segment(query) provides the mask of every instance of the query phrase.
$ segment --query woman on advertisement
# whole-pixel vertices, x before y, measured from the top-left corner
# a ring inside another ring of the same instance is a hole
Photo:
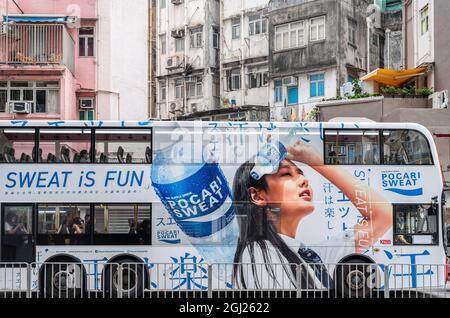
[[[393,206],[378,193],[358,180],[348,172],[337,166],[324,165],[323,159],[312,146],[299,141],[291,147],[286,147],[287,155],[279,164],[277,170],[263,175],[260,179],[256,180],[253,173],[258,161],[256,157],[242,165],[235,174],[233,190],[240,230],[240,236],[234,259],[233,283],[237,288],[264,288],[265,281],[280,287],[288,282],[293,286],[297,285],[297,277],[296,268],[298,264],[304,264],[301,276],[302,287],[315,288],[332,287],[332,275],[323,264],[334,264],[346,255],[362,252],[372,245],[387,231],[392,227]],[[296,239],[298,227],[302,220],[314,211],[314,192],[307,177],[295,162],[306,164],[332,183],[344,193],[362,215],[364,220],[354,225],[352,229],[317,246],[312,251]],[[330,248],[330,242],[336,243]],[[245,264],[252,264],[248,269]]]

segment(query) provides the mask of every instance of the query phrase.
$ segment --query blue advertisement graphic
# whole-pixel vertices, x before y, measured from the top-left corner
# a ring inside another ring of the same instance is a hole
[[[422,177],[420,172],[409,172],[391,171],[381,172],[382,186],[384,190],[404,196],[410,197],[423,195],[423,187],[418,186]]]

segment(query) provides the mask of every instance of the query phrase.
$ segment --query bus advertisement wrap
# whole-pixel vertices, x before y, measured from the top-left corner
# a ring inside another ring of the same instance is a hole
[[[433,159],[435,149],[429,147],[429,136],[422,132],[404,128],[378,128],[376,124],[356,125],[337,123],[325,127],[321,124],[263,125],[247,127],[217,123],[195,123],[193,127],[167,126],[162,125],[153,127],[151,164],[79,164],[0,165],[2,203],[78,203],[87,202],[95,204],[151,203],[151,246],[141,246],[137,255],[149,263],[177,263],[189,259],[210,264],[236,263],[231,274],[216,274],[230,286],[245,288],[262,288],[267,277],[277,282],[288,281],[295,287],[299,273],[308,288],[328,288],[333,278],[333,272],[317,271],[312,265],[300,273],[293,271],[289,264],[336,264],[359,255],[375,263],[421,264],[440,263],[445,256],[439,236],[440,220],[434,199],[441,196],[442,186],[432,186],[441,178]],[[117,252],[118,248],[104,246],[91,250],[73,245],[69,250],[81,260],[105,262]],[[38,262],[63,251],[64,246],[37,246]],[[243,275],[242,263],[268,264],[260,270],[251,270],[251,275]],[[269,264],[282,264],[277,269]],[[101,222],[109,221],[105,214]],[[421,273],[432,276],[438,273]],[[131,250],[123,248],[122,254]],[[397,279],[410,279],[406,276]]]

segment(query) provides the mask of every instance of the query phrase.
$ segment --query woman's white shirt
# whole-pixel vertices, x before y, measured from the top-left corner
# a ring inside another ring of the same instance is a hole
[[[253,243],[253,260],[250,254],[249,247],[245,249],[242,256],[243,272],[243,278],[246,283],[247,289],[296,289],[296,281],[291,268],[287,259],[281,254],[280,250],[269,241],[265,241],[267,248],[267,263],[263,256],[263,251],[258,243]],[[344,256],[355,253],[355,237],[353,229],[348,231],[317,244],[309,244],[308,247],[318,254],[331,277],[336,265]],[[293,238],[280,234],[280,237],[293,252],[297,254],[299,249],[306,247],[303,243]],[[314,281],[314,286],[323,287],[323,285],[315,275],[312,268],[308,266],[309,275]]]

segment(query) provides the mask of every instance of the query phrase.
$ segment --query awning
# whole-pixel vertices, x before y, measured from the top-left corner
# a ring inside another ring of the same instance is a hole
[[[18,15],[11,15],[7,16],[4,16],[3,19],[4,22],[28,23],[66,23],[71,22],[72,18],[73,17],[65,16],[38,16]]]
[[[361,78],[361,81],[373,81],[389,86],[397,87],[401,86],[409,81],[413,78],[419,76],[424,75],[426,71],[426,68],[419,68],[407,70],[393,70],[383,69],[379,68]]]

